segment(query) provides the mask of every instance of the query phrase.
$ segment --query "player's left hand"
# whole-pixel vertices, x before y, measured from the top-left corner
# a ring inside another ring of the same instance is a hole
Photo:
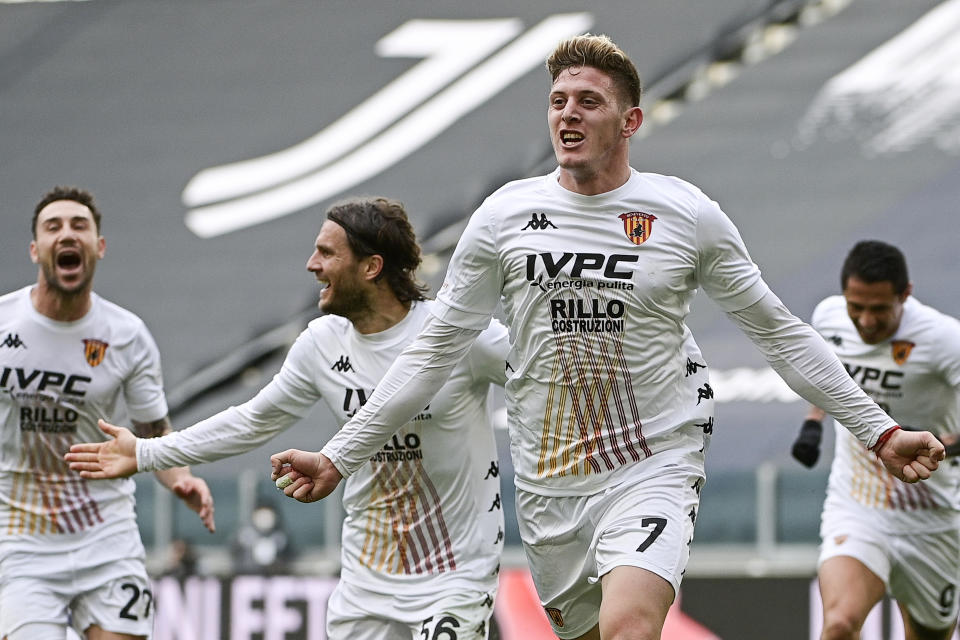
[[[174,483],[170,488],[190,509],[197,513],[204,525],[211,533],[215,533],[214,503],[211,491],[204,480],[192,475],[188,475]]]
[[[875,453],[890,473],[905,482],[912,483],[929,478],[932,472],[936,470],[945,456],[944,445],[931,433],[926,431],[916,432],[897,429]]]

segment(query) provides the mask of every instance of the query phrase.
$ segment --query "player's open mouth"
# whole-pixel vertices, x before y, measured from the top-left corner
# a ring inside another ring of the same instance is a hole
[[[73,271],[79,268],[82,263],[82,258],[79,251],[68,249],[60,252],[56,257],[56,266],[65,271]]]
[[[566,145],[572,145],[580,142],[585,138],[582,134],[578,132],[563,132],[560,137],[563,144]]]

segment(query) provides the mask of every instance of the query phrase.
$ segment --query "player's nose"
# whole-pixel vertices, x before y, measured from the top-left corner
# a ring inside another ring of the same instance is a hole
[[[858,319],[860,326],[867,329],[871,329],[877,327],[877,319],[875,315],[870,313],[861,313]]]
[[[564,106],[561,115],[562,122],[574,122],[579,121],[580,117],[579,110],[574,100],[568,100]]]

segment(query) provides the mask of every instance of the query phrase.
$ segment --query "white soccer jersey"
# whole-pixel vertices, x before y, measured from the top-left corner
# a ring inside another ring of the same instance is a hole
[[[144,555],[134,514],[134,483],[131,479],[84,480],[61,459],[73,443],[103,441],[105,437],[96,424],[99,418],[152,422],[167,415],[157,346],[140,318],[93,293],[90,311],[77,322],[57,322],[36,312],[30,299],[30,286],[0,297],[0,439],[0,556],[16,549],[52,553],[78,548],[119,531],[130,531],[134,553]],[[106,550],[114,558],[115,549]]]
[[[812,324],[831,345],[853,379],[900,424],[940,434],[960,433],[960,322],[910,297],[905,302],[899,328],[890,339],[875,345],[864,344],[847,313],[844,296],[832,296],[821,302],[814,311]],[[931,532],[960,526],[960,467],[950,458],[925,482],[913,484],[902,483],[887,472],[872,453],[866,449],[841,426],[836,425],[836,451],[830,474],[824,518],[845,519],[867,522],[883,532],[908,534],[920,530]]]
[[[700,286],[726,311],[738,311],[758,301],[768,290],[734,226],[717,205],[695,187],[676,178],[633,171],[628,181],[616,190],[596,196],[582,196],[560,187],[557,173],[509,183],[488,198],[471,218],[438,296],[438,318],[463,328],[478,328],[501,300],[513,343],[507,399],[517,486],[539,494],[591,494],[622,479],[621,473],[633,463],[671,446],[669,434],[684,424],[701,423],[706,434],[712,431],[713,417],[702,412],[701,401],[714,395],[708,384],[689,389],[689,377],[706,365],[685,322],[692,296]]]
[[[495,590],[503,535],[503,519],[495,442],[487,407],[489,384],[504,385],[508,342],[506,328],[495,322],[484,332],[435,397],[414,420],[402,427],[345,485],[344,504],[348,515],[343,528],[342,578],[348,582],[379,593],[432,597],[451,589]],[[415,303],[403,321],[381,333],[359,334],[345,318],[329,315],[313,320],[292,346],[278,375],[250,402],[159,439],[138,440],[138,465],[141,470],[207,462],[252,449],[306,415],[314,404],[323,398],[342,426],[367,399],[400,351],[414,339],[429,317],[429,303]]]

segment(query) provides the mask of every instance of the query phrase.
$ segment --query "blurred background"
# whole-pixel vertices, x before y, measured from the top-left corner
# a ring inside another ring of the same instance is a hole
[[[275,374],[291,341],[316,314],[317,285],[304,268],[327,205],[348,194],[381,194],[403,200],[427,253],[420,277],[436,288],[466,218],[485,196],[506,181],[554,169],[544,116],[549,80],[542,61],[559,39],[581,32],[607,33],[634,58],[645,84],[645,124],[631,145],[634,168],[684,177],[716,199],[737,225],[769,284],[795,313],[806,320],[819,299],[839,291],[839,269],[845,253],[857,240],[877,237],[905,251],[918,298],[952,315],[960,315],[956,283],[957,205],[960,193],[960,0],[643,0],[486,2],[294,0],[89,0],[40,2],[0,0],[0,291],[10,291],[36,280],[27,252],[33,204],[54,183],[91,188],[100,202],[108,251],[95,280],[98,293],[142,316],[159,344],[174,425],[181,428],[250,397]],[[773,624],[778,638],[809,637],[818,524],[833,440],[828,428],[817,468],[806,470],[788,456],[806,407],[772,374],[756,350],[705,296],[695,302],[689,322],[712,368],[718,413],[682,609],[719,637],[760,639]],[[138,478],[138,516],[153,571],[203,593],[197,575],[225,590],[237,574],[310,579],[336,576],[341,512],[337,499],[311,506],[280,499],[269,479],[268,454],[290,447],[319,449],[334,429],[324,405],[264,448],[197,469],[216,493],[218,533],[212,535],[149,477]],[[499,432],[507,524],[505,568],[522,570],[505,433]],[[158,637],[215,637],[238,622],[227,610],[218,631],[158,630]],[[754,593],[771,599],[770,580],[784,596],[757,612]],[[286,637],[312,637],[305,622]],[[887,634],[889,614],[875,633]]]

